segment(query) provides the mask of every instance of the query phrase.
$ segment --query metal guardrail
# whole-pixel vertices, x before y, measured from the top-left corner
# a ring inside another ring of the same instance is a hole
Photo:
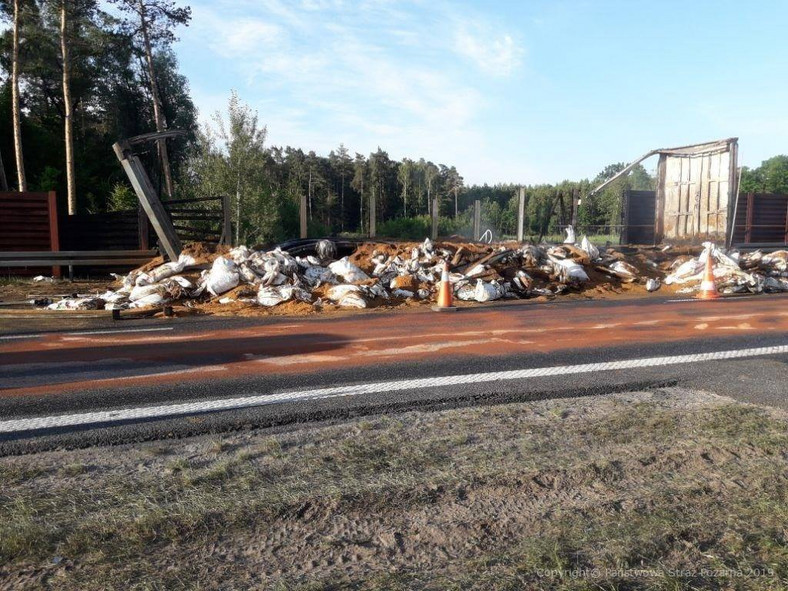
[[[136,265],[144,263],[159,254],[156,250],[117,250],[115,251],[60,251],[56,252],[36,251],[0,252],[0,267],[32,267],[55,266],[97,266]]]

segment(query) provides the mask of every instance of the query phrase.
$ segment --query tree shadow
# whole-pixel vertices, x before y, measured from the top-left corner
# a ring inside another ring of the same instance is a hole
[[[346,337],[322,333],[278,335],[212,339],[203,339],[196,333],[193,340],[119,344],[104,347],[92,345],[74,348],[2,353],[0,357],[0,390],[58,383],[76,380],[108,379],[155,373],[162,373],[237,363],[257,359],[316,353],[345,348],[350,341]]]

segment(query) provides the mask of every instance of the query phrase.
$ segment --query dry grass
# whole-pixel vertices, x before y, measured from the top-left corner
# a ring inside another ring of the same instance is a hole
[[[270,588],[281,589],[728,589],[782,588],[788,584],[788,508],[785,418],[769,412],[715,397],[678,391],[520,404],[376,418],[274,436],[256,432],[111,449],[58,452],[0,460],[0,566],[0,579],[15,587],[46,586],[58,589]],[[701,573],[702,568],[716,570],[719,577]]]

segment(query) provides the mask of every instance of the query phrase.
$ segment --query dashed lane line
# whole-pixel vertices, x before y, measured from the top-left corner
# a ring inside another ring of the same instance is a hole
[[[100,335],[105,334],[121,334],[134,333],[151,332],[172,331],[175,327],[158,327],[144,328],[124,329],[102,330],[85,331],[58,333],[48,333],[57,336],[63,335],[74,336]],[[0,336],[0,340],[13,340],[38,338],[46,336],[44,333],[37,333],[33,334],[25,334]]]
[[[16,335],[0,336],[0,340],[8,340],[27,339],[38,338],[43,336],[43,334],[23,334],[21,335]]]
[[[171,331],[175,328],[170,326],[171,327],[154,327],[146,328],[124,329],[102,330],[86,331],[72,332],[64,333],[70,336],[95,335],[108,334],[116,334],[137,333],[148,332]]]

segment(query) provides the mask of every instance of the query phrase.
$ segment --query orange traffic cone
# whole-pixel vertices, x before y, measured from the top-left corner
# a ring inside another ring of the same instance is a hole
[[[431,308],[435,311],[456,311],[457,309],[453,304],[453,293],[451,283],[449,279],[448,269],[446,264],[444,264],[440,282],[437,303],[437,305]]]
[[[707,255],[704,277],[697,295],[697,299],[702,299],[707,300],[712,299],[716,299],[720,297],[716,286],[713,272],[712,253],[710,247],[707,251]]]

